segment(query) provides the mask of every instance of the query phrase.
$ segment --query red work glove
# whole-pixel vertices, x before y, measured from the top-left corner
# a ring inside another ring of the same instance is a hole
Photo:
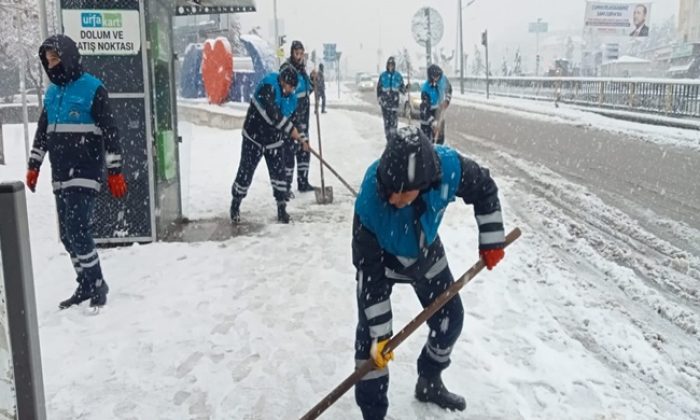
[[[127,186],[123,174],[119,174],[109,175],[108,178],[108,186],[111,193],[115,198],[122,198],[126,194]]]
[[[30,191],[35,192],[36,187],[39,175],[39,170],[35,169],[28,169],[26,175],[26,184]]]
[[[492,270],[504,257],[505,253],[503,248],[498,248],[494,249],[485,249],[478,251],[485,264],[488,270]]]

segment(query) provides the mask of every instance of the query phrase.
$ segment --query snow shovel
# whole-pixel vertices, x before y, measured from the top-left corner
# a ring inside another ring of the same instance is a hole
[[[420,326],[438,311],[468,283],[486,266],[481,259],[472,266],[472,267],[403,328],[400,332],[393,336],[386,345],[383,351],[384,354],[391,352],[396,348]],[[361,364],[357,369],[315,406],[304,415],[300,420],[312,420],[317,418],[328,408],[333,404],[346,392],[366,375],[374,369],[374,361],[370,359]],[[505,247],[509,245],[521,236],[521,232],[519,228],[515,228],[506,237]]]
[[[318,157],[321,162],[320,165],[321,188],[315,187],[314,189],[316,201],[319,204],[329,204],[333,202],[333,191],[332,186],[326,187],[324,177],[322,151],[320,119],[318,109],[318,90],[314,88],[315,98],[315,112],[317,129],[318,143],[318,147],[319,153],[317,154],[309,147],[310,151],[314,153],[314,155]]]
[[[338,173],[338,172],[334,170],[332,166],[325,161],[320,154],[313,149],[314,148],[309,147],[309,151],[316,157],[321,161],[321,164],[331,171],[336,177],[353,195],[355,197],[358,195],[354,188],[347,183]]]

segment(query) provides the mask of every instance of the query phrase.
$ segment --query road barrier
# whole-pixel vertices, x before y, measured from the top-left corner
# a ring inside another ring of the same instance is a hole
[[[680,79],[621,78],[535,77],[489,77],[489,93],[496,95],[568,103],[592,107],[638,112],[643,112],[672,117],[691,118],[700,118],[700,80]],[[486,92],[486,77],[464,77],[465,91],[482,93]]]

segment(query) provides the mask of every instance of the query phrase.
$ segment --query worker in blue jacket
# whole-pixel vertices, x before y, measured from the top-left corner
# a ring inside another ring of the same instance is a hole
[[[505,235],[497,186],[487,170],[450,147],[432,144],[422,131],[414,127],[403,127],[391,136],[380,159],[369,166],[356,199],[353,227],[352,258],[356,269],[358,318],[355,343],[355,359],[358,366],[371,359],[376,367],[355,385],[355,397],[365,420],[382,420],[387,413],[389,376],[387,365],[393,354],[383,354],[383,350],[393,333],[391,295],[394,284],[406,283],[412,286],[423,307],[427,307],[454,282],[438,231],[446,207],[458,197],[473,207],[479,231],[479,253],[489,271],[504,257]],[[417,362],[418,379],[415,389],[415,399],[452,410],[464,410],[467,406],[464,398],[447,390],[441,378],[441,373],[451,363],[451,354],[462,329],[464,312],[460,298],[457,294],[426,322],[431,330]]]
[[[295,115],[295,123],[306,137],[309,138],[310,100],[310,96],[314,88],[312,81],[306,71],[305,60],[305,52],[303,44],[295,39],[292,43],[289,59],[282,64],[281,71],[286,67],[290,67],[297,71],[298,81],[295,92],[297,100],[297,105]],[[293,178],[296,157],[297,175],[297,188],[299,192],[306,192],[313,191],[314,187],[310,184],[308,179],[310,166],[310,152],[300,147],[299,143],[288,137],[285,152],[285,170],[286,180],[288,185],[290,198],[293,197],[291,186]]]
[[[90,306],[99,307],[106,304],[109,288],[103,277],[99,258],[91,232],[92,215],[98,193],[101,187],[106,166],[107,184],[112,195],[119,199],[126,194],[127,187],[122,171],[122,157],[118,131],[115,125],[107,91],[100,80],[83,70],[80,63],[80,54],[75,42],[67,36],[58,34],[50,37],[43,42],[39,50],[39,58],[51,83],[47,89],[28,164],[26,183],[31,192],[35,191],[41,165],[47,153],[50,159],[52,172],[52,184],[57,206],[60,238],[72,261],[77,277],[78,286],[71,297],[59,303],[59,308],[64,309],[90,299]]]
[[[445,138],[445,126],[444,113],[450,104],[452,97],[452,86],[440,67],[434,64],[428,67],[427,74],[428,78],[422,87],[420,111],[421,125],[423,132],[437,144],[444,144]]]
[[[381,108],[384,122],[385,136],[389,136],[391,133],[396,131],[398,124],[398,114],[400,107],[400,95],[406,93],[406,87],[402,75],[396,69],[396,65],[394,57],[389,57],[386,64],[386,70],[381,74],[377,83],[376,93],[378,102]]]
[[[285,138],[289,137],[302,143],[303,150],[308,150],[308,140],[304,135],[302,130],[294,125],[294,116],[297,106],[297,98],[294,93],[298,82],[298,73],[291,67],[284,67],[280,73],[271,72],[260,81],[251,100],[243,126],[240,162],[236,177],[232,187],[232,200],[230,210],[230,217],[233,223],[240,223],[240,206],[247,193],[255,171],[262,157],[266,160],[274,197],[277,203],[277,218],[280,223],[290,223],[290,217],[286,210],[288,191],[284,166],[285,146]]]

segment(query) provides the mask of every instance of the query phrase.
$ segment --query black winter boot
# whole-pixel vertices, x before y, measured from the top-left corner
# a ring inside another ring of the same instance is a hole
[[[298,181],[298,191],[303,192],[307,192],[314,191],[314,186],[311,185],[307,180],[303,181]]]
[[[83,302],[91,298],[91,295],[88,289],[80,281],[78,286],[72,296],[67,299],[60,302],[59,305],[59,309],[66,309],[74,305],[78,305]]]
[[[236,199],[232,199],[230,210],[230,216],[232,223],[239,223],[240,221],[240,206],[241,202],[240,201]]]
[[[415,390],[415,395],[418,400],[422,402],[431,402],[445,409],[462,411],[466,409],[466,403],[464,398],[456,394],[449,392],[445,387],[439,374],[436,378],[430,378],[419,376]]]
[[[288,213],[286,211],[286,203],[284,202],[278,202],[277,206],[278,212],[278,221],[281,223],[288,224],[290,221],[290,217]]]
[[[93,290],[92,295],[90,299],[90,307],[101,307],[107,304],[107,295],[109,291],[109,287],[105,281],[101,279],[98,279]]]

